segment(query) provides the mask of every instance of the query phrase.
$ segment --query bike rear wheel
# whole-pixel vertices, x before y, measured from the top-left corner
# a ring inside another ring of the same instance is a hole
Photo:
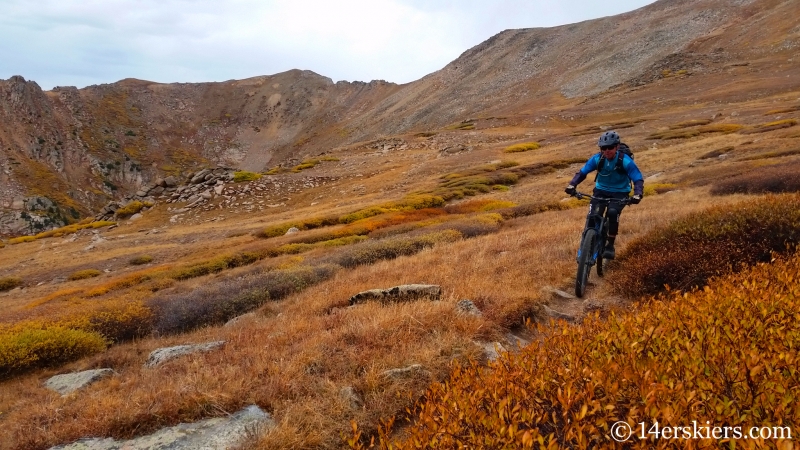
[[[580,245],[578,257],[578,265],[576,277],[575,292],[576,296],[580,298],[584,295],[588,281],[589,276],[591,269],[591,262],[593,254],[595,250],[595,245],[597,238],[597,232],[593,229],[587,229],[584,234]]]

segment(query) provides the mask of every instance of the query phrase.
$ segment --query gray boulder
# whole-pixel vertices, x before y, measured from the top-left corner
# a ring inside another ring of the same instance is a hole
[[[165,186],[170,187],[174,187],[178,185],[178,181],[177,177],[173,176],[169,176],[164,179]]]
[[[461,299],[456,305],[455,309],[457,314],[462,315],[470,315],[479,317],[483,314],[472,301],[468,299]]]
[[[209,450],[223,450],[237,447],[243,443],[244,439],[257,430],[264,430],[274,427],[275,423],[269,413],[265,412],[255,405],[251,405],[227,417],[209,419],[189,424],[180,424],[176,426],[162,429],[153,434],[125,441],[117,441],[111,438],[90,438],[82,439],[71,444],[52,447],[50,450],[192,450],[198,449]]]
[[[441,287],[438,285],[410,284],[408,285],[402,285],[383,290],[377,289],[373,289],[356,294],[349,299],[351,305],[371,300],[379,301],[383,303],[394,302],[402,302],[418,300],[424,298],[428,298],[435,301],[440,299],[441,295]]]
[[[87,386],[92,383],[112,375],[114,371],[108,368],[104,368],[73,373],[63,374],[57,375],[50,378],[45,382],[45,387],[61,394],[66,395],[72,392]]]
[[[483,350],[485,358],[489,361],[494,361],[498,359],[501,352],[505,352],[507,351],[503,345],[499,342],[483,343],[478,342],[477,344],[481,346]]]
[[[201,352],[207,352],[219,348],[225,344],[225,341],[215,341],[202,344],[182,345],[157,349],[151,352],[144,366],[148,368],[153,368],[168,361],[184,355]]]
[[[195,174],[195,176],[191,178],[190,183],[191,184],[196,184],[205,181],[205,177],[211,172],[209,169],[204,169]]]
[[[556,320],[556,321],[561,320],[572,323],[575,323],[579,321],[578,318],[572,315],[560,312],[555,310],[551,308],[546,305],[542,305],[543,312],[548,316]]]
[[[361,397],[355,390],[352,386],[345,386],[340,389],[339,394],[340,398],[341,398],[348,403],[351,409],[361,409],[364,405],[363,399]]]

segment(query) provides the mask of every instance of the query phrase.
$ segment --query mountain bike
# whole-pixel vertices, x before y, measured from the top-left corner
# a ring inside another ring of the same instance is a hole
[[[583,297],[591,270],[592,266],[596,266],[598,276],[603,277],[603,259],[602,255],[606,245],[608,234],[608,207],[612,202],[622,205],[630,204],[630,198],[621,199],[601,198],[579,192],[574,195],[579,199],[587,198],[597,201],[597,205],[591,207],[582,235],[577,257],[577,271],[575,289],[576,297]],[[603,210],[603,215],[598,211]]]

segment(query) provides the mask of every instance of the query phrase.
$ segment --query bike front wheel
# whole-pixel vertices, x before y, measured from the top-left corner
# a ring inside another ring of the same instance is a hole
[[[596,247],[597,256],[596,265],[596,269],[598,277],[603,277],[604,273],[604,260],[603,255],[605,248],[606,244],[606,240],[605,235],[598,237],[598,241]]]
[[[595,245],[597,238],[597,232],[593,229],[587,229],[584,234],[579,248],[577,273],[576,276],[575,293],[578,298],[583,297],[586,289],[591,268],[592,257],[595,250]]]

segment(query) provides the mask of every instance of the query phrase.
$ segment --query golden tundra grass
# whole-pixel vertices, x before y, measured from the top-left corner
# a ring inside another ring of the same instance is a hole
[[[162,426],[222,415],[254,401],[275,415],[279,427],[268,433],[258,435],[246,448],[339,448],[353,418],[365,429],[375,429],[379,419],[404,411],[433,379],[443,379],[449,371],[449,361],[479,355],[473,340],[495,341],[505,329],[537,313],[542,285],[553,285],[569,290],[574,276],[574,254],[586,209],[578,208],[510,220],[495,234],[438,246],[412,256],[338,272],[333,278],[258,310],[255,318],[230,328],[209,327],[178,336],[148,337],[115,345],[103,353],[60,367],[30,373],[0,383],[0,419],[10,438],[0,440],[0,448],[42,448],[91,435],[125,438],[155,430]],[[451,158],[438,158],[435,152],[414,149],[392,161],[356,154],[340,158],[353,167],[381,167],[383,171],[363,169],[365,177],[293,197],[289,206],[260,215],[228,214],[223,222],[171,226],[162,234],[145,233],[168,222],[170,214],[159,205],[134,224],[125,223],[105,234],[114,244],[93,253],[82,252],[87,242],[53,239],[3,248],[5,260],[16,264],[13,272],[3,266],[1,275],[22,277],[27,289],[2,293],[5,307],[0,321],[8,323],[71,305],[79,309],[89,302],[139,302],[153,295],[146,287],[155,280],[111,290],[97,297],[83,298],[83,293],[135,277],[142,269],[128,265],[131,258],[143,254],[153,255],[159,271],[212,259],[226,253],[250,250],[260,242],[251,233],[299,218],[346,214],[358,209],[398,199],[409,192],[433,189],[442,175],[481,166],[496,158],[496,146]],[[742,169],[735,161],[709,160],[700,167],[689,167],[696,159],[714,149],[741,144],[743,136],[735,134],[705,134],[696,140],[659,142],[659,149],[637,152],[637,163],[647,175],[663,170],[659,183],[679,183],[683,191],[653,196],[624,212],[620,245],[677,215],[744,198],[739,195],[711,198],[704,187],[692,187],[696,180]],[[347,298],[360,290],[398,285],[407,282],[441,283],[445,291],[443,302],[380,307],[369,304],[346,310]],[[541,175],[526,177],[507,191],[482,194],[489,198],[521,204],[562,199],[562,188],[580,164]],[[60,398],[42,388],[41,381],[53,374],[98,367],[112,367],[120,374],[74,396]],[[153,371],[140,368],[150,351],[158,347],[226,338],[229,342],[222,351],[177,360]],[[280,265],[299,265],[324,249],[297,256],[293,255],[175,283],[170,289],[186,292],[229,276],[234,277]],[[595,144],[576,141],[548,144],[549,151],[514,154],[521,165],[590,156]],[[90,260],[93,267],[113,269],[113,274],[71,282],[68,288],[48,281],[84,268]],[[402,381],[386,380],[379,375],[384,369],[423,363],[431,374]],[[455,301],[469,297],[485,312],[481,319],[457,317],[452,311]],[[365,399],[365,407],[353,410],[337,395],[343,386],[353,386]],[[622,138],[637,148],[651,130],[634,128]],[[366,195],[352,195],[354,185],[364,185]],[[274,245],[287,244],[291,237],[275,237]],[[605,288],[598,285],[591,295],[604,296]],[[330,195],[313,207],[314,196]],[[683,115],[669,124],[696,117]],[[571,130],[566,127],[557,131],[566,136]],[[508,129],[510,135],[528,130]]]
[[[535,316],[542,286],[563,286],[574,270],[574,250],[585,211],[579,209],[541,214],[509,222],[503,232],[470,240],[442,245],[415,255],[339,273],[332,279],[279,303],[270,303],[258,310],[258,318],[230,328],[213,327],[174,337],[144,339],[112,347],[109,351],[53,371],[18,377],[13,384],[0,384],[0,411],[9,411],[3,419],[13,432],[11,441],[29,448],[43,447],[89,435],[129,437],[169,425],[231,411],[254,402],[273,412],[279,424],[275,430],[257,437],[258,448],[332,448],[339,447],[339,434],[347,431],[350,418],[369,428],[388,412],[399,412],[432,381],[447,376],[450,360],[479,356],[472,340],[496,341],[505,327],[520,326],[524,317]],[[361,290],[413,282],[441,284],[445,290],[443,302],[382,306],[369,304],[346,310],[348,297]],[[627,213],[622,242],[663,221],[663,215],[705,208],[709,200],[676,194],[656,197]],[[101,382],[77,396],[55,399],[39,385],[45,375],[101,366],[112,366],[121,375]],[[150,351],[158,347],[225,338],[229,342],[222,351],[178,360],[154,371],[140,368]],[[422,363],[432,374],[394,382],[380,376],[382,370]],[[452,310],[456,300],[470,298],[486,313],[481,319],[457,317]],[[350,410],[337,393],[345,386],[351,386],[364,397],[365,409]],[[78,424],[58,417],[82,417]]]

